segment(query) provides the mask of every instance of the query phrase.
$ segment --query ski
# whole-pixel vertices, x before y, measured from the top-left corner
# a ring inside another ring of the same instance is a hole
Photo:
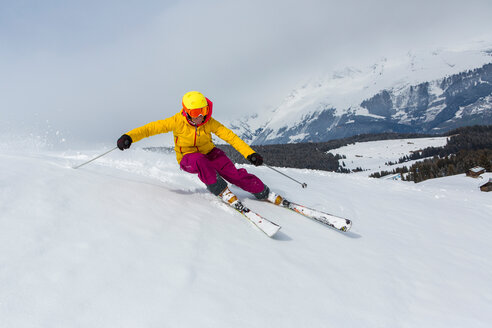
[[[242,202],[238,200],[236,196],[228,190],[223,193],[219,197],[222,201],[240,213],[249,221],[253,224],[270,238],[274,236],[280,229],[281,227],[275,223],[263,217],[262,216],[246,207]]]
[[[269,237],[273,237],[280,229],[281,227],[275,223],[263,217],[257,213],[252,211],[248,208],[241,204],[243,208],[239,209],[235,208],[239,212],[258,228],[263,232]]]
[[[351,220],[341,217],[337,216],[304,206],[287,200],[278,195],[277,195],[272,192],[271,193],[268,198],[269,202],[278,206],[288,209],[334,229],[345,232],[350,230],[352,224]]]

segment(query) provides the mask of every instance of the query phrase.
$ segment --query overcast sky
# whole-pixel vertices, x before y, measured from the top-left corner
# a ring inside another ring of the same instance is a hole
[[[214,102],[214,116],[220,120],[238,117],[277,106],[298,83],[319,71],[372,62],[378,58],[436,46],[451,46],[488,35],[492,32],[492,1],[488,0],[411,0],[340,1],[328,0],[263,0],[217,1],[94,0],[76,1],[62,0],[26,1],[4,0],[0,2],[0,127],[18,130],[47,129],[60,130],[70,143],[81,140],[111,143],[124,132],[148,122],[170,116],[180,109],[182,95],[189,90],[200,90]]]

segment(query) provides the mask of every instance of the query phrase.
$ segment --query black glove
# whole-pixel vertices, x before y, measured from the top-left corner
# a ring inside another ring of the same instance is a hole
[[[132,142],[132,138],[129,136],[125,134],[118,139],[117,143],[117,147],[121,150],[127,149],[131,147],[130,146]]]
[[[258,166],[262,165],[263,164],[263,160],[262,156],[257,153],[253,153],[247,157],[247,161],[248,159],[253,165]]]

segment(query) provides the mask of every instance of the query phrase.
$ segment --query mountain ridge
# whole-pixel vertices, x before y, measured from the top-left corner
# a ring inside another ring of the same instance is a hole
[[[349,68],[333,73],[329,78],[314,80],[296,89],[273,111],[260,113],[229,123],[232,129],[249,143],[257,145],[304,142],[320,142],[363,134],[391,132],[402,133],[441,133],[463,126],[479,124],[492,124],[492,47],[484,47],[479,50],[457,52],[435,51],[426,57],[408,53],[405,60],[385,59],[365,69]]]

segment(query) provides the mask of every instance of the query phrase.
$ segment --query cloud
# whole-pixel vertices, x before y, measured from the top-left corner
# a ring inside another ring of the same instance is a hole
[[[215,116],[221,120],[261,111],[270,106],[276,106],[298,82],[320,71],[371,62],[380,57],[433,46],[450,46],[492,31],[492,24],[488,16],[492,8],[490,1],[361,1],[263,1],[155,1],[142,3],[135,1],[81,1],[72,6],[56,0],[36,5],[1,8],[0,57],[0,86],[3,92],[0,102],[2,120],[27,126],[46,119],[76,140],[101,141],[114,139],[131,128],[171,115],[179,109],[181,95],[190,90],[200,90],[212,98],[216,105]]]

